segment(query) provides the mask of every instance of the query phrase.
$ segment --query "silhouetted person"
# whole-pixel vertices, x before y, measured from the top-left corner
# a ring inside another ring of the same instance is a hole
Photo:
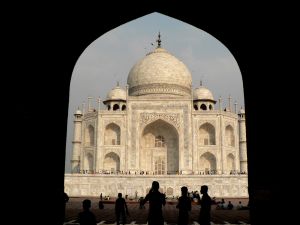
[[[64,195],[64,201],[66,204],[69,200],[69,196],[67,195],[68,194],[64,192],[63,197]]]
[[[126,202],[124,198],[122,198],[122,193],[118,193],[118,197],[115,203],[115,209],[116,219],[117,225],[119,225],[121,221],[122,224],[126,224],[126,215],[130,215],[129,214]]]
[[[227,207],[228,210],[232,210],[233,208],[233,203],[232,205],[231,201],[229,201]]]
[[[240,208],[237,209],[241,210],[249,210],[250,209],[249,205],[250,207],[249,202],[249,200],[247,206],[243,206],[242,204],[238,204],[240,205]]]
[[[149,210],[148,217],[147,222],[148,220],[148,225],[162,225],[164,224],[164,220],[162,212],[162,206],[166,204],[165,197],[165,195],[159,192],[159,184],[157,181],[153,181],[152,186],[152,187],[149,192],[146,196],[142,203],[143,206],[148,200],[149,202]]]
[[[139,200],[139,209],[145,209],[145,205],[144,207],[143,202],[144,198],[142,197],[140,197]]]
[[[201,187],[200,192],[202,195],[202,199],[201,197],[199,204],[200,202],[201,207],[199,217],[199,224],[202,225],[210,225],[211,215],[210,217],[211,205],[211,199],[207,192],[208,192],[208,186],[204,185],[202,186]]]
[[[100,195],[100,199],[98,205],[99,209],[104,209],[104,206],[102,192]]]
[[[240,200],[238,204],[236,207],[237,210],[239,210],[243,208],[243,206]]]
[[[60,192],[59,196],[60,204],[61,202],[60,206],[60,210],[59,214],[60,212],[59,219],[60,217],[60,221],[62,224],[65,220],[65,218],[66,204],[69,200],[69,196],[64,192]]]
[[[219,200],[217,203],[218,203],[216,209],[225,209],[225,201],[223,197],[220,202]]]
[[[179,197],[177,206],[175,207],[179,209],[178,225],[188,225],[189,221],[189,211],[191,211],[191,200],[188,196],[188,191],[187,187],[182,187],[181,190],[182,195],[183,196]]]
[[[94,214],[90,211],[91,203],[92,202],[88,199],[86,199],[82,202],[83,212],[80,212],[78,216],[78,221],[80,225],[96,225],[96,218]]]
[[[104,204],[102,200],[99,200],[99,201],[98,205],[99,209],[104,209]]]

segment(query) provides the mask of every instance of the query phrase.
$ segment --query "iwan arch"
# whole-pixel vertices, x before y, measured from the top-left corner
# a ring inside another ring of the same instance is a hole
[[[199,190],[199,185],[208,184],[211,196],[236,197],[248,197],[246,137],[244,109],[237,111],[236,104],[233,108],[230,98],[227,108],[223,109],[220,98],[218,104],[210,90],[201,84],[193,90],[191,73],[186,65],[161,46],[160,35],[157,40],[158,44],[155,50],[149,53],[132,67],[127,78],[127,86],[123,88],[118,85],[109,92],[105,100],[106,109],[100,109],[100,98],[98,109],[92,108],[89,102],[87,109],[75,111],[74,117],[74,134],[72,160],[72,174],[65,174],[65,191],[72,196],[98,196],[101,192],[105,195],[115,196],[119,192],[133,196],[137,190],[140,195],[145,195],[149,186],[153,180],[158,180],[161,186],[161,190],[170,196],[180,194],[180,186],[189,186],[189,190]]]

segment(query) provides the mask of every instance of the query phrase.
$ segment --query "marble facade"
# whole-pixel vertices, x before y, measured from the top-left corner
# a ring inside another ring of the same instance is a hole
[[[181,185],[188,185],[192,190],[199,190],[199,184],[208,184],[213,196],[243,197],[248,195],[247,191],[247,159],[245,113],[243,109],[238,112],[236,106],[232,109],[230,97],[228,107],[222,108],[221,98],[217,107],[212,92],[202,85],[192,91],[191,84],[191,74],[183,63],[159,46],[134,66],[129,73],[127,81],[128,85],[123,89],[118,85],[109,92],[105,100],[106,109],[100,109],[100,98],[98,109],[93,108],[89,100],[87,109],[77,110],[74,115],[74,133],[72,162],[72,174],[66,174],[65,181],[66,192],[74,196],[81,196],[85,195],[98,196],[100,192],[104,194],[114,195],[119,191],[124,192],[130,195],[136,190],[143,195],[153,179],[160,181],[165,192],[172,187],[174,195],[178,195]],[[124,174],[131,172],[130,177]]]
[[[145,196],[148,192],[153,180],[160,182],[160,191],[170,198],[180,196],[180,188],[183,186],[187,186],[189,191],[200,191],[200,186],[204,184],[208,185],[209,189],[209,195],[212,197],[235,197],[239,198],[248,197],[248,179],[246,175],[233,176],[231,175],[226,176],[214,175],[165,175],[155,176],[147,175],[149,176],[135,175],[101,175],[71,174],[67,174],[65,177],[65,190],[69,196],[75,197],[84,196],[92,196],[99,197],[101,192],[103,196],[116,197],[118,192],[123,193],[123,196],[128,195],[129,198],[134,198],[137,190],[137,196]]]

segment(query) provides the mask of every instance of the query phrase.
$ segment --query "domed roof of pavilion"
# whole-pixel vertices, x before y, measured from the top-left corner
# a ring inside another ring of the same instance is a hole
[[[242,107],[239,112],[239,114],[245,114],[245,111]]]
[[[210,90],[203,86],[202,87],[202,82],[199,87],[196,88],[193,92],[193,99],[196,100],[206,100],[215,101],[212,93]]]
[[[82,115],[82,111],[78,108],[75,113],[77,115]]]
[[[126,100],[126,91],[119,86],[119,84],[117,84],[117,86],[110,91],[109,92],[107,95],[106,100],[106,101],[111,100]]]
[[[192,79],[191,74],[186,66],[178,59],[160,46],[160,35],[158,41],[158,46],[153,52],[149,53],[142,59],[133,66],[129,73],[127,80],[129,87],[129,94],[137,96],[141,95],[154,94],[168,94],[185,96],[189,95],[190,97]]]

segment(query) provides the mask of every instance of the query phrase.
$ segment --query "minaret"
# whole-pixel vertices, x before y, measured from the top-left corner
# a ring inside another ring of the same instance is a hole
[[[71,169],[72,173],[79,173],[80,169],[80,158],[81,140],[81,136],[82,118],[83,114],[82,113],[79,109],[75,111],[74,118],[75,116],[74,123],[74,136],[72,144],[73,144],[72,158],[71,163],[72,168]]]
[[[83,102],[82,105],[82,114],[84,115],[86,110],[85,109],[85,102]]]
[[[236,115],[237,113],[237,104],[236,100],[234,104],[235,106],[235,110],[234,111]]]
[[[98,101],[98,110],[100,113],[101,107],[101,98],[99,96]]]
[[[229,95],[228,100],[228,111],[231,112],[231,95]]]
[[[89,96],[88,99],[88,110],[86,111],[91,112],[92,110],[91,100],[94,98]]]
[[[239,140],[240,158],[240,172],[248,172],[247,159],[247,154],[246,135],[246,122],[245,113],[244,109],[241,108],[239,114],[238,113],[239,119]]]

